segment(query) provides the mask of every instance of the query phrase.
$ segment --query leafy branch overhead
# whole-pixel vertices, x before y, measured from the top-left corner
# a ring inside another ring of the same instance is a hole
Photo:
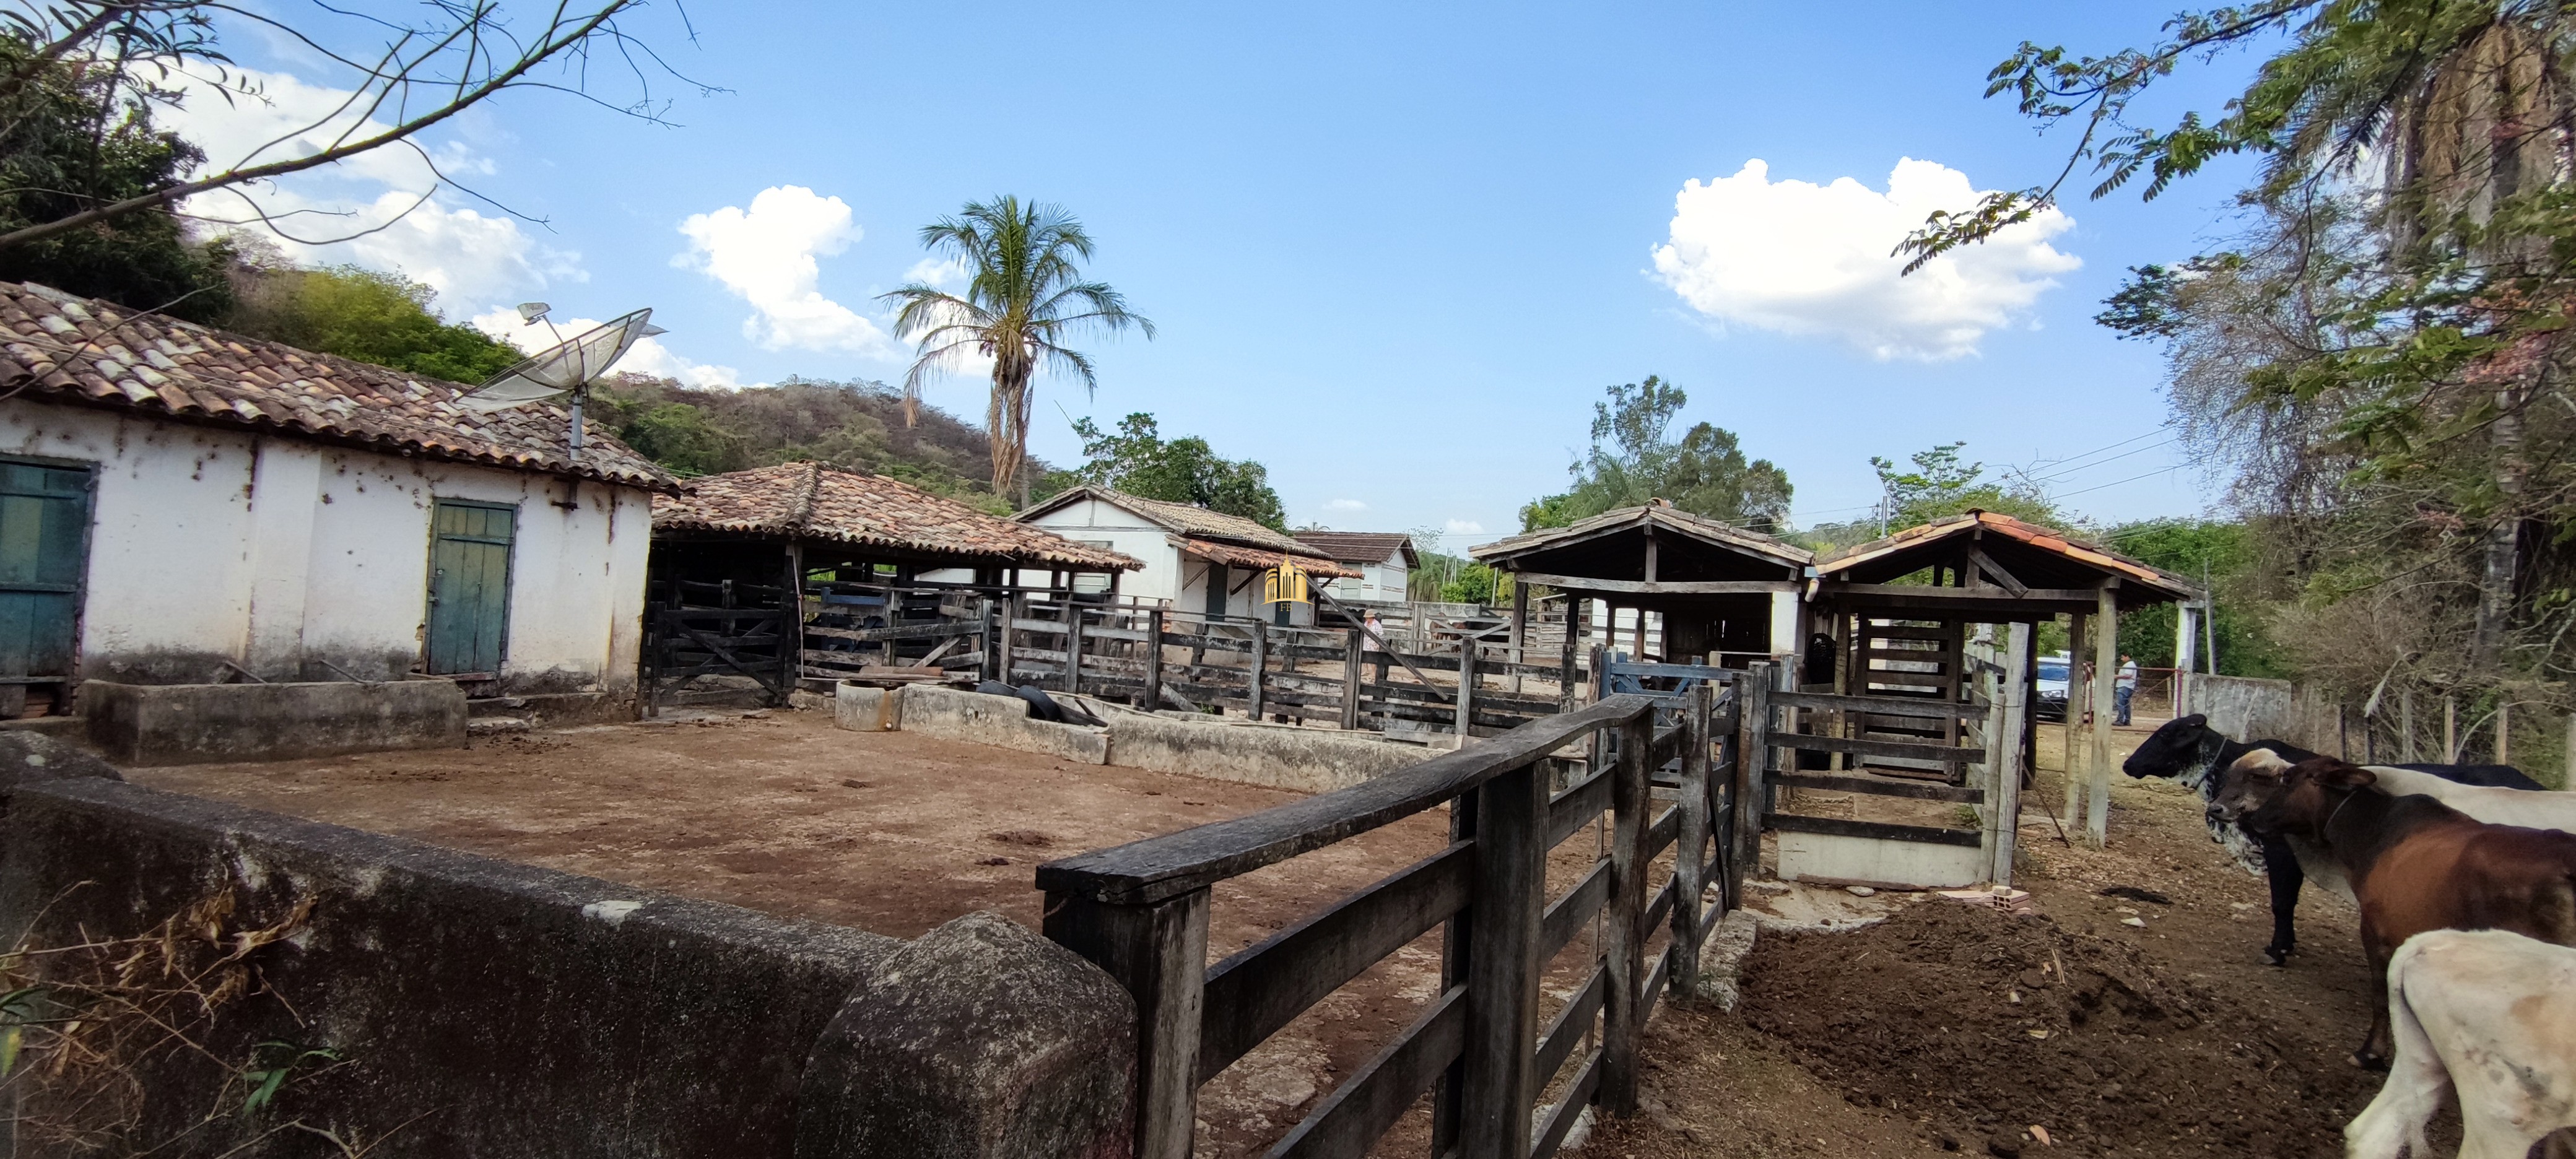
[[[1252,520],[1278,531],[1286,531],[1285,511],[1280,498],[1268,482],[1266,467],[1257,462],[1219,457],[1202,437],[1186,436],[1165,440],[1153,415],[1135,412],[1124,417],[1115,432],[1104,432],[1088,417],[1075,420],[1072,429],[1082,441],[1086,462],[1079,472],[1083,481],[1141,497],[1188,504]]]
[[[1676,440],[1668,432],[1689,397],[1684,390],[1653,375],[1641,382],[1607,387],[1607,401],[1596,402],[1589,450],[1568,469],[1575,479],[1569,491],[1537,499],[1521,508],[1523,530],[1563,526],[1591,516],[1661,498],[1685,511],[1766,532],[1786,525],[1792,490],[1786,474],[1767,460],[1748,460],[1733,433],[1705,422],[1693,424]]]

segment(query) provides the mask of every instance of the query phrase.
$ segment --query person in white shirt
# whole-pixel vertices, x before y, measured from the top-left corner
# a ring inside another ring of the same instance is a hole
[[[1382,623],[1379,616],[1374,610],[1365,615],[1364,631],[1368,639],[1367,645],[1371,650],[1388,651]]]
[[[2120,663],[2115,680],[2115,726],[2127,726],[2131,724],[2131,704],[2140,676],[2140,667],[2130,656],[2123,654],[2120,658]]]

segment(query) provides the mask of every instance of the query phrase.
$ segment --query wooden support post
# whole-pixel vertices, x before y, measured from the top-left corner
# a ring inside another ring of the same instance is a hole
[[[1476,674],[1477,644],[1471,639],[1462,639],[1458,683],[1456,691],[1455,719],[1454,726],[1462,747],[1472,735],[1472,703],[1478,678]]]
[[[1163,635],[1165,624],[1165,613],[1160,607],[1147,612],[1145,623],[1145,645],[1142,658],[1144,666],[1144,684],[1141,707],[1150,712],[1159,710],[1162,706],[1163,676]]]
[[[1169,900],[1145,905],[1114,905],[1068,894],[1049,894],[1042,928],[1046,937],[1084,957],[1121,983],[1135,999],[1139,1017],[1135,1134],[1135,1159],[1191,1159],[1207,946],[1209,890],[1202,888]]]
[[[2095,644],[2094,676],[2091,683],[2093,712],[2088,731],[2090,742],[2088,758],[2089,801],[2086,825],[2087,840],[2097,849],[2106,844],[2111,770],[2110,744],[2118,663],[2116,588],[2107,586],[2099,589],[2097,611],[2093,628]]]
[[[1525,649],[1528,607],[1528,586],[1519,581],[1516,574],[1508,577],[1512,587],[1512,599],[1509,632],[1509,648],[1510,662],[1514,667],[1509,683],[1509,691],[1518,696],[1522,691],[1522,675],[1518,668],[1526,663]]]
[[[2086,785],[2082,768],[2085,751],[2081,743],[2083,727],[2090,703],[2087,667],[2084,654],[2087,638],[2088,616],[2076,612],[2069,617],[2069,684],[2064,723],[2061,761],[2065,778],[2065,802],[2061,819],[2065,827],[2072,829],[2081,824]]]
[[[1605,906],[1607,995],[1604,1005],[1602,1079],[1597,1101],[1610,1115],[1631,1116],[1637,1109],[1640,988],[1646,972],[1640,959],[1646,932],[1641,927],[1646,901],[1646,875],[1651,866],[1645,847],[1652,801],[1646,757],[1653,737],[1655,712],[1648,710],[1618,728],[1618,751],[1610,789],[1614,815],[1611,877]]]
[[[2004,674],[1999,680],[2000,723],[1988,730],[1987,747],[1989,771],[1987,813],[1988,826],[1994,832],[1992,880],[1996,885],[2010,887],[2016,854],[2025,727],[2029,705],[2031,659],[2035,632],[2032,624],[2008,624]]]
[[[1082,655],[1082,609],[1067,599],[1062,608],[1065,624],[1065,655],[1064,690],[1070,694],[1079,694],[1079,678]]]
[[[1565,621],[1560,662],[1560,712],[1573,712],[1578,704],[1575,676],[1577,651],[1584,621],[1588,618],[1590,600],[1569,591],[1566,595]]]
[[[1588,692],[1585,703],[1596,703],[1605,695],[1607,686],[1606,663],[1609,652],[1607,644],[1595,644],[1588,654],[1587,682]],[[1608,745],[1606,730],[1595,730],[1588,739],[1587,750],[1586,776],[1595,775],[1605,768]]]
[[[2444,699],[2443,750],[2442,764],[2455,764],[2459,762],[2460,749],[2458,741],[2456,696],[2446,695]]]
[[[1712,803],[1710,788],[1712,684],[1701,680],[1685,695],[1681,723],[1688,733],[1682,756],[1678,801],[1677,852],[1674,865],[1675,901],[1671,919],[1673,963],[1670,992],[1676,1002],[1687,1002],[1696,993],[1699,939]]]
[[[1769,661],[1753,661],[1740,685],[1739,725],[1734,782],[1735,816],[1735,860],[1731,870],[1740,880],[1759,874],[1759,847],[1763,813],[1767,806],[1767,776],[1771,718],[1769,705],[1772,665]]]
[[[1366,646],[1365,632],[1359,628],[1348,629],[1343,680],[1341,712],[1341,727],[1345,730],[1359,730],[1363,703],[1363,659]]]
[[[779,641],[781,677],[778,696],[782,705],[788,704],[801,678],[803,639],[803,572],[801,543],[791,540],[786,547],[786,581],[781,598],[782,618],[779,627]]]
[[[1028,606],[1026,593],[1013,593],[1005,606],[1005,616],[998,638],[998,654],[1001,671],[999,678],[1003,683],[1017,685],[1017,680],[1014,671],[1014,644],[1017,634],[1017,622],[1027,615]]]
[[[1248,679],[1248,696],[1247,711],[1249,719],[1260,720],[1264,711],[1264,685],[1268,632],[1267,626],[1254,619],[1250,625],[1252,635]]]
[[[2494,752],[2492,763],[2502,765],[2510,765],[2510,703],[2499,702],[2496,712],[2494,731]]]
[[[1547,788],[1536,761],[1493,778],[1476,791],[1476,873],[1467,928],[1467,1008],[1459,1098],[1458,1155],[1515,1159],[1529,1154],[1535,1093],[1533,1048],[1538,1031],[1539,939],[1545,893]]]
[[[2565,745],[2563,752],[2563,769],[2562,786],[2569,789],[2576,789],[2576,710],[2567,713]]]

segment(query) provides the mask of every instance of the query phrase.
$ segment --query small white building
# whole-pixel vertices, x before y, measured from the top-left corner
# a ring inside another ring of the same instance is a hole
[[[664,470],[595,430],[577,462],[566,454],[567,412],[544,404],[484,415],[456,405],[466,387],[132,311],[31,284],[0,283],[0,675],[38,705],[62,710],[83,678],[134,684],[217,683],[235,679],[381,681],[416,674],[456,677],[472,692],[634,692],[653,494],[675,486]]]
[[[1144,562],[1143,569],[1118,578],[1118,594],[1186,614],[1214,618],[1260,619],[1307,627],[1316,623],[1313,603],[1264,605],[1264,573],[1286,560],[1308,573],[1315,585],[1359,578],[1360,571],[1339,564],[1327,553],[1253,521],[1181,503],[1143,498],[1087,485],[1062,493],[1015,517],[1079,544],[1103,548]]]
[[[1330,556],[1335,561],[1360,572],[1356,579],[1336,582],[1331,589],[1335,597],[1347,602],[1400,603],[1407,601],[1410,572],[1420,564],[1410,535],[1398,533],[1377,533],[1306,530],[1292,533],[1298,541]]]

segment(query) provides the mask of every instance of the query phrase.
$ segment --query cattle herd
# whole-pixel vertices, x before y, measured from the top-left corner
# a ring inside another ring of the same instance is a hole
[[[2462,1159],[2521,1159],[2545,1138],[2552,1155],[2576,1158],[2576,793],[2548,791],[2513,768],[2497,765],[2360,766],[2275,741],[2235,742],[2195,715],[2171,721],[2146,740],[2125,764],[2132,777],[2172,777],[2200,792],[2214,837],[2269,876],[2274,925],[2266,956],[2283,967],[2296,950],[2292,918],[2301,884],[2310,880],[2352,899],[2360,913],[2360,941],[2374,973],[2377,1004],[2354,1061],[2390,1071],[2378,1097],[2345,1128],[2349,1159],[2429,1156],[2425,1124],[2455,1094],[2462,1112]]]

